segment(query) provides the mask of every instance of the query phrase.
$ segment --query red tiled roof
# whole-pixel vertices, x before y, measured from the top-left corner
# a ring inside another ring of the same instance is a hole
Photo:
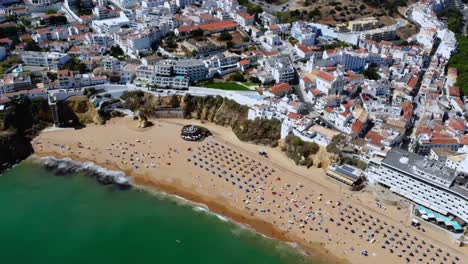
[[[326,53],[329,55],[333,55],[335,52],[335,50],[333,49],[330,49],[326,50]]]
[[[298,42],[299,43],[296,43],[297,48],[302,51],[302,52],[307,53],[311,51],[309,48],[309,47],[306,46]]]
[[[31,40],[32,38],[30,34],[24,34],[20,36],[20,40],[22,41]]]
[[[11,100],[7,97],[0,97],[0,104],[5,104],[10,102]]]
[[[69,40],[74,40],[82,38],[84,38],[90,34],[87,33],[83,33],[81,34],[71,35],[67,38],[69,38]]]
[[[80,16],[80,18],[86,21],[89,20],[91,20],[93,18],[89,15],[82,15],[84,16]]]
[[[417,83],[419,78],[416,76],[412,76],[408,82],[407,85],[413,89],[416,87]]]
[[[464,135],[463,137],[459,138],[459,143],[463,145],[468,145],[468,134]]]
[[[346,117],[350,115],[351,115],[351,113],[346,111],[345,112],[341,112],[340,115],[344,116],[342,117]]]
[[[9,38],[1,38],[0,41],[0,43],[10,43],[13,41]]]
[[[448,73],[446,74],[451,75],[457,75],[457,69],[455,68],[448,68]]]
[[[359,133],[363,127],[364,123],[362,121],[358,120],[355,120],[357,121],[353,123],[352,127],[352,131],[356,133]]]
[[[335,79],[335,77],[329,73],[321,70],[317,73],[317,77],[326,81],[330,83],[334,81]]]
[[[0,28],[9,27],[14,27],[17,25],[13,23],[0,23]]]
[[[380,146],[383,139],[384,139],[383,136],[375,132],[371,131],[370,131],[366,134],[365,139],[367,139],[371,144],[375,145]]]
[[[299,120],[300,115],[296,113],[290,112],[286,115],[289,117],[289,118],[297,120],[298,118]]]
[[[303,81],[307,83],[312,82],[312,81],[309,77],[305,76],[303,77]]]
[[[408,120],[412,117],[413,113],[413,106],[411,102],[409,101],[404,101],[402,104],[403,117]]]
[[[245,19],[252,19],[253,17],[253,16],[247,13],[243,12],[239,13],[238,15]]]
[[[354,105],[353,101],[348,101],[347,103],[343,104],[342,105],[346,108],[350,108],[354,106]]]
[[[317,96],[323,93],[319,90],[317,89],[312,89],[310,90],[311,92],[314,96]]]
[[[36,32],[38,34],[46,34],[51,32],[52,31],[48,28],[39,28],[41,29],[37,29]]]
[[[274,94],[277,94],[289,91],[291,88],[291,86],[289,84],[285,83],[280,83],[270,88],[270,92]]]
[[[268,28],[271,30],[276,30],[280,28],[278,24],[271,24],[273,25],[269,25]]]
[[[428,143],[437,144],[455,145],[459,143],[457,139],[455,138],[431,138]]]
[[[212,23],[204,24],[193,26],[183,26],[176,29],[180,32],[189,32],[198,29],[200,29],[208,31],[218,30],[236,27],[237,25],[238,24],[231,20],[227,20],[225,21],[216,22]]]
[[[453,128],[457,130],[464,131],[465,131],[466,127],[466,125],[465,121],[461,119],[451,118],[450,117],[448,124],[448,126]]]
[[[451,96],[460,97],[460,90],[458,86],[450,86],[448,87],[449,89],[449,95]]]
[[[250,61],[248,59],[244,59],[240,61],[240,64],[246,66],[244,65],[249,65]]]

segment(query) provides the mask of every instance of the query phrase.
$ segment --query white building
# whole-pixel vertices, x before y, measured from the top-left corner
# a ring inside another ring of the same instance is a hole
[[[459,176],[454,170],[447,167],[442,163],[424,158],[425,157],[396,148],[389,151],[384,159],[380,162],[374,159],[372,159],[369,167],[366,172],[366,176],[370,182],[381,185],[388,188],[392,191],[412,201],[445,215],[452,215],[461,218],[463,221],[468,222],[468,179],[463,176]]]
[[[121,12],[120,17],[108,19],[100,20],[93,20],[92,22],[92,26],[95,32],[100,34],[104,34],[111,35],[115,32],[119,30],[122,26],[126,25],[130,25],[130,22],[123,12]]]
[[[321,92],[327,95],[337,94],[341,93],[344,87],[345,81],[343,74],[338,72],[330,73],[324,71],[320,71],[317,73],[316,84],[316,88]]]
[[[300,43],[307,46],[315,45],[316,41],[317,33],[317,28],[306,23],[302,21],[296,21],[298,22],[294,22],[291,28],[291,36],[294,38]]]
[[[38,52],[30,51],[22,53],[22,59],[24,64],[30,66],[35,66],[48,67],[55,70],[59,69],[63,65],[70,60],[69,54],[54,52]]]
[[[120,72],[123,66],[120,60],[110,56],[106,56],[101,62],[104,71],[109,72]]]
[[[166,77],[168,76],[158,76],[154,75],[152,79],[152,83],[156,85],[160,88],[166,88],[181,89],[185,89],[189,88],[190,81],[188,77],[182,76]]]
[[[274,24],[278,24],[279,22],[279,18],[271,14],[266,12],[262,12],[259,16],[260,20],[261,20],[263,25],[266,26],[272,25]]]
[[[195,59],[182,59],[184,60],[179,60],[174,63],[173,68],[174,75],[186,76],[186,77],[190,78],[191,81],[195,81],[206,80],[207,70],[203,61]]]
[[[263,61],[265,67],[265,71],[271,74],[276,83],[288,83],[294,80],[295,76],[295,70],[288,57],[282,56],[272,57],[268,58]]]

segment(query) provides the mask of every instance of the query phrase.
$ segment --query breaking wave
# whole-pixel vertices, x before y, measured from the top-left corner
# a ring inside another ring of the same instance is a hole
[[[99,166],[92,162],[81,162],[75,161],[69,158],[59,159],[51,156],[45,157],[41,157],[33,156],[31,159],[33,163],[39,164],[56,175],[63,176],[69,175],[75,173],[83,173],[88,176],[95,178],[98,182],[105,185],[110,184],[116,184],[122,187],[130,187],[130,177],[127,177],[124,172],[111,170]]]

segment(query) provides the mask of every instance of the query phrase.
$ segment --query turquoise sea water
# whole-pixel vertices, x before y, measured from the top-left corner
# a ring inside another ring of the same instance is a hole
[[[30,264],[79,263],[207,263],[266,263],[270,264],[291,263],[310,263],[310,259],[305,258],[285,245],[262,237],[233,223],[221,220],[215,215],[204,212],[178,199],[161,194],[153,195],[135,190],[120,191],[112,186],[101,186],[89,177],[79,174],[57,176],[38,165],[26,160],[0,177],[0,263]]]

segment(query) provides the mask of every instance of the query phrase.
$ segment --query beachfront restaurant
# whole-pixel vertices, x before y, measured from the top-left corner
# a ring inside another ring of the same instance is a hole
[[[352,190],[358,190],[364,181],[364,176],[363,178],[364,173],[363,171],[353,166],[343,164],[343,165],[338,166],[332,165],[327,169],[326,175],[341,183],[343,183],[346,185],[350,186]]]
[[[205,137],[210,135],[210,132],[207,130],[203,128],[197,126],[191,125],[185,125],[181,130],[181,136],[184,140],[191,141],[198,141],[204,139]]]
[[[414,212],[416,216],[431,223],[455,233],[463,233],[463,229],[462,224],[458,223],[463,221],[457,221],[455,217],[452,217],[444,216],[430,209],[424,207],[418,204],[415,208]]]

